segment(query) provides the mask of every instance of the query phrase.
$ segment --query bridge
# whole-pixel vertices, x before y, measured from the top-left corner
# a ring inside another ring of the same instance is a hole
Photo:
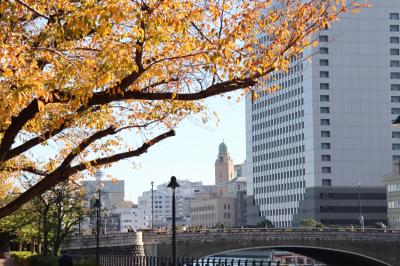
[[[197,258],[214,255],[234,250],[244,249],[267,248],[292,252],[313,258],[330,265],[350,265],[354,266],[361,265],[381,266],[386,265],[400,266],[400,256],[399,252],[400,240],[400,231],[390,230],[386,231],[367,229],[363,231],[357,231],[353,229],[328,229],[306,228],[262,229],[227,229],[223,230],[213,229],[186,231],[177,231],[177,257],[193,257]],[[100,254],[107,255],[161,256],[166,257],[171,256],[171,232],[158,233],[151,230],[137,232],[105,234],[100,236]],[[74,255],[94,255],[96,250],[95,235],[69,238],[62,248],[63,253]]]

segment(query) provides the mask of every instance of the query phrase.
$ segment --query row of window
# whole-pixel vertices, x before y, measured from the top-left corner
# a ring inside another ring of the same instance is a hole
[[[277,158],[283,157],[299,153],[304,152],[305,147],[303,146],[305,145],[300,145],[302,146],[297,146],[279,150],[271,152],[258,155],[254,156],[253,158],[253,162],[262,162],[267,160],[271,160]]]
[[[209,211],[210,211],[214,210],[214,206],[212,205],[206,205],[208,206],[204,206],[191,208],[191,212]]]
[[[295,170],[281,171],[276,173],[272,173],[265,175],[261,176],[257,176],[257,175],[254,177],[261,177],[261,180],[265,180],[270,181],[280,180],[295,177],[304,176],[305,174],[305,169],[293,169]]]
[[[393,209],[399,209],[400,207],[400,201],[388,201],[388,208]]]
[[[269,204],[288,203],[293,202],[297,202],[301,200],[303,200],[304,197],[303,194],[288,194],[290,195],[286,195],[276,196],[270,197],[257,199],[258,205],[261,206],[266,205],[267,203],[267,208],[270,207]]]
[[[304,88],[303,87],[299,87],[299,88],[292,90],[290,90],[284,93],[270,97],[267,99],[262,100],[262,99],[259,101],[253,101],[253,105],[252,108],[253,110],[257,110],[264,107],[269,106],[276,103],[281,103],[282,100],[288,99],[292,97],[294,97],[303,93],[304,92]],[[264,94],[264,92],[263,92],[260,94],[271,96],[271,94]]]
[[[400,192],[400,184],[390,184],[392,185],[388,185],[387,188],[387,192]]]
[[[305,162],[305,157],[299,157],[301,158],[297,158],[286,160],[276,162],[253,167],[253,172],[256,173],[263,172],[271,170],[280,169],[288,167],[291,167],[297,165],[306,163]]]
[[[267,117],[269,117],[272,115],[287,111],[300,106],[304,105],[304,99],[302,98],[297,100],[296,100],[267,110],[266,111],[253,114],[252,119],[254,121]]]
[[[279,146],[290,144],[304,140],[304,133],[300,134],[298,134],[286,137],[281,138],[270,142],[258,144],[253,146],[253,152],[261,151],[267,149]],[[268,138],[273,135],[271,135],[263,133],[263,134],[256,135],[256,137],[260,136],[260,139]],[[255,138],[256,141],[260,140],[256,138]],[[278,157],[281,156],[280,154]]]
[[[267,79],[267,83],[270,83],[275,82],[296,74],[304,69],[304,67],[303,63],[300,63],[293,66],[294,67],[289,67],[287,72],[282,72],[274,73]]]
[[[330,96],[326,94],[320,94],[320,103],[326,103],[330,102]],[[331,110],[329,106],[320,106],[320,114],[330,114]],[[321,130],[320,134],[321,138],[330,138],[332,133],[328,130]],[[329,66],[329,60],[326,58],[319,58],[319,65],[322,67]],[[333,171],[330,166],[324,166],[320,168],[322,174],[329,174]],[[321,126],[330,126],[330,119],[326,118],[323,118],[319,120]],[[327,154],[323,154],[321,157],[321,161],[326,162],[331,162],[331,155]],[[320,90],[329,90],[330,88],[329,83],[320,83]],[[329,71],[323,70],[325,71],[320,71],[320,78],[329,78]],[[319,40],[321,43],[328,42],[329,38],[325,35],[320,35]],[[321,144],[321,148],[326,150],[330,149],[330,143],[323,142]],[[329,52],[327,47],[320,47],[320,53],[321,55],[321,48],[327,48],[322,50],[324,53],[322,54],[328,54]]]
[[[261,130],[265,128],[269,128],[289,121],[298,119],[299,118],[304,116],[304,110],[303,110],[296,112],[286,115],[275,118],[271,120],[266,121],[253,125],[253,131],[256,131]],[[288,125],[279,129],[275,129],[267,132],[272,133],[268,136],[266,132],[254,135],[253,136],[253,141],[256,141],[264,139],[273,136],[279,135],[285,133],[290,133],[295,130],[299,129],[304,128],[304,122],[300,123],[299,123]]]
[[[256,187],[257,194],[263,193],[278,192],[291,190],[295,189],[304,188],[305,186],[305,182],[304,180],[302,181],[292,182],[280,184],[272,185],[270,186]]]
[[[353,213],[358,212],[360,211],[360,207],[358,206],[320,206],[320,212],[327,213]],[[386,213],[387,208],[385,207],[387,206],[361,206],[361,210],[362,213]]]

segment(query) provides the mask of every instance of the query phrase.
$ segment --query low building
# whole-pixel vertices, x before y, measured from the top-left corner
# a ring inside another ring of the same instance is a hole
[[[231,227],[235,226],[235,198],[225,198],[211,197],[207,198],[202,195],[203,197],[196,200],[192,202],[190,215],[191,221],[191,226],[213,227],[217,226],[222,225],[226,227]]]
[[[388,221],[390,228],[400,230],[400,161],[393,161],[393,172],[391,176],[384,176],[384,183],[386,188],[387,196],[387,202],[388,210],[387,208]]]
[[[313,219],[325,225],[355,226],[360,225],[360,216],[363,216],[365,226],[374,226],[376,222],[382,222],[386,225],[387,217],[387,211],[386,192],[384,187],[334,187],[325,186],[323,187],[314,187],[306,188],[304,198],[300,203],[297,213],[294,214],[294,226],[299,226],[302,220],[309,219]],[[290,213],[285,214],[290,215]]]
[[[137,208],[118,208],[114,210],[113,209],[112,213],[119,216],[119,232],[125,232],[132,231],[130,230],[136,231],[140,229],[145,229],[149,228],[149,221],[150,221],[148,213],[147,214],[145,210]]]
[[[246,196],[246,222],[246,226],[250,227],[254,227],[264,220],[264,217],[261,217],[260,209],[255,200],[252,194],[251,196]]]

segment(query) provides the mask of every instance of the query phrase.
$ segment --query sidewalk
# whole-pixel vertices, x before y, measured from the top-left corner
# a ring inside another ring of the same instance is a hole
[[[16,264],[10,259],[0,259],[0,266],[15,266]]]

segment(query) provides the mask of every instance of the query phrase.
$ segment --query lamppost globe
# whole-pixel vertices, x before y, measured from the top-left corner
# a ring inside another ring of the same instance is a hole
[[[177,182],[177,180],[175,176],[172,176],[170,180],[170,183],[166,186],[174,190],[178,187],[180,187],[180,186]]]

